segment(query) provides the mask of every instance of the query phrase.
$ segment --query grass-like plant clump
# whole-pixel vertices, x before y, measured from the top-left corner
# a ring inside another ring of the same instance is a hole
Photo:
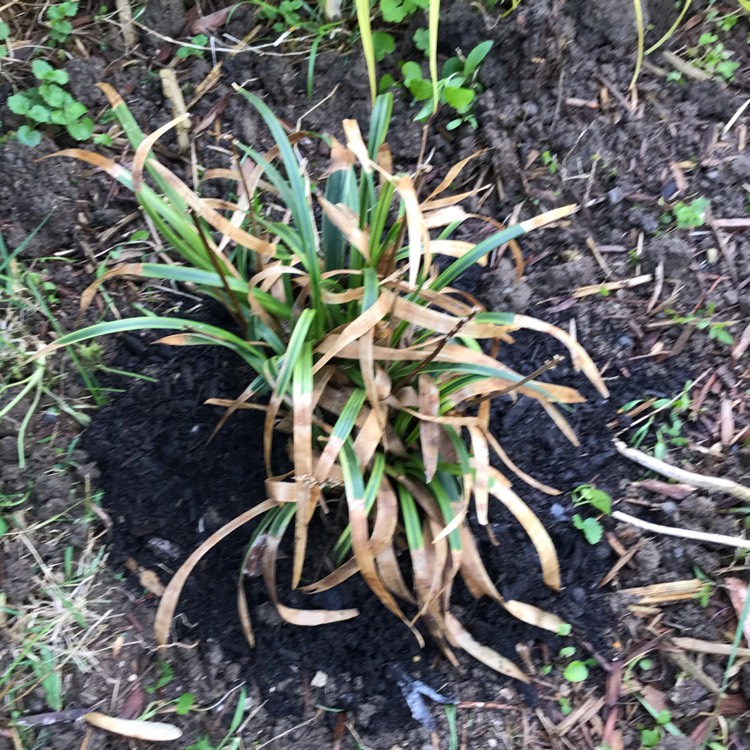
[[[516,471],[489,429],[491,400],[511,393],[535,399],[573,443],[576,437],[557,406],[582,401],[576,390],[523,377],[495,358],[517,328],[549,333],[567,347],[575,365],[605,395],[606,387],[584,349],[564,331],[524,315],[485,311],[472,296],[451,287],[457,278],[493,250],[534,229],[571,214],[573,207],[563,207],[496,232],[477,244],[449,238],[457,225],[471,218],[459,204],[475,191],[454,195],[448,191],[469,159],[456,164],[426,197],[420,196],[420,174],[394,173],[386,142],[392,98],[381,95],[374,106],[367,144],[354,120],[344,121],[346,144],[321,136],[330,147],[330,163],[323,176],[315,180],[304,157],[312,133],[288,134],[264,103],[251,93],[238,89],[260,114],[277,144],[267,153],[237,143],[242,156],[234,168],[205,175],[236,181],[235,201],[202,199],[150,153],[153,146],[175,121],[146,138],[114,89],[102,86],[135,151],[130,169],[100,155],[77,149],[61,152],[102,168],[135,194],[148,217],[182,262],[128,264],[108,272],[85,292],[83,306],[88,305],[102,282],[124,274],[187,283],[223,304],[234,319],[233,329],[177,318],[150,316],[99,323],[60,338],[42,353],[99,335],[137,329],[172,330],[160,343],[171,345],[220,345],[232,350],[248,365],[248,383],[236,400],[210,400],[226,410],[218,426],[238,408],[265,410],[263,442],[267,498],[212,535],[185,562],[167,587],[157,614],[157,640],[165,644],[182,586],[201,557],[223,538],[252,519],[260,519],[240,574],[262,574],[277,612],[289,623],[315,625],[353,618],[358,612],[295,609],[282,604],[276,590],[276,559],[282,539],[289,529],[294,539],[292,586],[308,593],[322,592],[359,573],[379,600],[422,641],[416,624],[420,619],[451,661],[460,647],[500,672],[528,680],[514,664],[473,640],[450,611],[451,589],[459,574],[474,597],[489,596],[520,619],[558,633],[570,628],[550,612],[500,596],[480,558],[468,516],[486,526],[491,497],[505,505],[523,526],[539,555],[543,580],[557,590],[561,579],[554,546],[544,527],[490,461],[491,450]],[[338,567],[321,580],[302,586],[312,518],[343,502],[349,521],[331,550]],[[288,435],[292,471],[273,464],[272,444],[276,433]],[[249,642],[254,641],[243,585],[239,584],[240,617]],[[400,549],[408,549],[408,559],[399,561]]]

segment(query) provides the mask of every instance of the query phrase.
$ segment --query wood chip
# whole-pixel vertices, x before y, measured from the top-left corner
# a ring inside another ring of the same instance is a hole
[[[646,540],[640,540],[637,544],[623,554],[607,574],[602,579],[599,584],[599,587],[603,587],[615,578],[615,577],[624,566],[627,565],[636,553],[644,544]]]
[[[599,284],[588,285],[580,287],[573,292],[573,297],[580,299],[587,296],[615,291],[626,288],[630,288],[651,282],[654,277],[650,274],[645,274],[627,279]]]
[[[674,500],[680,501],[684,499],[695,492],[695,488],[686,484],[672,484],[654,479],[647,479],[633,483],[638,487]]]
[[[562,721],[557,727],[557,736],[563,737],[574,728],[591,720],[604,707],[605,701],[604,697],[595,698],[590,696],[587,700],[580,705]]]
[[[586,243],[592,254],[602,270],[608,278],[612,276],[612,271],[600,251],[593,237],[589,236],[586,240]]]
[[[731,399],[722,397],[720,412],[720,437],[722,445],[726,447],[732,445],[735,429],[735,425]]]
[[[724,580],[730,600],[734,608],[737,617],[741,622],[745,606],[748,593],[748,584],[739,578],[731,577]],[[750,618],[746,618],[742,623],[743,628],[743,632],[746,642],[750,643]]]
[[[117,11],[124,42],[127,48],[135,47],[138,43],[138,33],[133,21],[132,10],[130,6],[129,0],[115,0],[115,6]]]
[[[732,644],[724,644],[686,637],[675,637],[670,640],[674,645],[687,651],[693,651],[699,653],[718,655],[730,655],[733,651]],[[750,648],[738,647],[736,650],[736,655],[741,657],[750,658]]]
[[[750,346],[750,324],[748,324],[732,349],[732,356],[736,359],[740,358]]]
[[[695,598],[701,591],[704,585],[702,581],[696,578],[686,580],[651,584],[646,586],[636,587],[621,590],[622,594],[636,597],[641,605],[660,604]]]
[[[187,114],[187,110],[180,85],[179,85],[175,71],[171,68],[164,68],[159,71],[159,75],[162,83],[162,87],[165,97],[172,103],[172,111],[175,118],[180,117]],[[181,153],[185,153],[190,150],[190,125],[188,119],[184,119],[176,124],[176,133],[178,148]]]

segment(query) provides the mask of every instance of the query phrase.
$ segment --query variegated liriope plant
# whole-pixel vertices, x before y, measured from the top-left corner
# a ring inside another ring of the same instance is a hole
[[[235,201],[201,198],[151,154],[152,146],[174,121],[146,138],[114,89],[101,85],[135,151],[130,170],[105,156],[76,149],[61,152],[103,169],[132,192],[179,263],[129,263],[108,272],[85,292],[81,305],[87,307],[101,282],[124,275],[183,283],[222,303],[234,318],[233,330],[180,318],[149,316],[102,322],[61,337],[40,354],[104,334],[144,329],[173,331],[158,342],[170,345],[220,345],[237,354],[248,365],[248,383],[236,400],[210,399],[226,410],[219,424],[238,408],[265,410],[263,445],[267,497],[208,538],[184,563],[167,587],[159,605],[156,626],[157,641],[166,643],[180,592],[192,569],[210,548],[251,519],[259,519],[242,571],[262,574],[272,600],[283,620],[300,625],[318,625],[355,617],[357,610],[326,611],[290,608],[278,600],[275,577],[277,553],[284,534],[293,526],[293,588],[301,585],[312,516],[334,503],[344,503],[349,519],[332,552],[338,566],[323,579],[300,588],[306,593],[322,592],[359,573],[375,595],[422,643],[419,620],[454,664],[459,647],[502,673],[529,680],[517,666],[474,640],[449,610],[454,579],[460,574],[474,597],[489,596],[520,620],[562,633],[569,627],[552,613],[500,596],[481,560],[469,521],[470,513],[486,527],[490,497],[502,503],[522,525],[539,555],[544,582],[555,590],[561,585],[556,551],[543,525],[489,460],[493,450],[512,471],[516,469],[489,429],[491,400],[511,393],[535,399],[571,441],[577,440],[558,407],[583,400],[574,389],[523,377],[493,357],[517,328],[549,333],[567,348],[575,364],[604,395],[607,389],[589,356],[567,332],[527,316],[485,311],[472,296],[450,286],[459,275],[508,242],[519,256],[515,238],[572,213],[574,206],[562,207],[495,232],[477,244],[450,239],[451,230],[470,217],[459,203],[474,192],[450,194],[449,188],[470,158],[458,163],[426,197],[419,197],[419,175],[393,174],[386,139],[392,104],[389,95],[376,100],[366,144],[355,121],[344,121],[345,145],[329,137],[330,165],[320,181],[310,177],[303,154],[313,136],[308,133],[288,134],[266,105],[253,94],[238,90],[259,112],[277,144],[267,154],[237,143],[241,157],[233,167],[204,175],[236,181]],[[288,434],[293,471],[283,474],[271,463],[274,433]],[[240,617],[249,643],[255,643],[241,580]],[[522,477],[548,493],[550,489],[519,471]],[[407,548],[409,559],[399,562],[399,550]]]

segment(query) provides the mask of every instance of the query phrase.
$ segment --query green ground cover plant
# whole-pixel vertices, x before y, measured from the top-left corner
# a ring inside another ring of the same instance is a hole
[[[8,106],[11,111],[26,118],[27,123],[18,128],[16,136],[21,143],[33,147],[40,143],[43,131],[48,127],[59,130],[64,128],[71,137],[78,141],[88,140],[93,134],[94,124],[92,119],[87,116],[88,111],[85,105],[77,101],[65,87],[69,79],[68,72],[53,67],[46,61],[39,59],[32,62],[32,72],[39,85],[24,90],[12,95],[8,99]]]
[[[330,165],[321,178],[309,175],[299,148],[305,134],[288,134],[266,105],[251,93],[237,89],[259,112],[277,144],[267,154],[237,143],[248,167],[235,170],[238,200],[216,202],[201,198],[149,153],[155,142],[176,120],[146,138],[119,96],[109,86],[101,85],[135,151],[132,170],[102,156],[75,148],[61,153],[95,164],[132,191],[182,263],[130,263],[108,272],[85,292],[82,304],[88,306],[100,284],[123,274],[186,283],[221,302],[234,318],[235,330],[158,315],[105,322],[65,335],[41,353],[45,357],[55,349],[109,333],[146,328],[172,331],[158,342],[169,345],[221,345],[236,353],[249,367],[247,387],[235,400],[210,399],[225,410],[217,429],[239,408],[263,409],[267,500],[248,510],[204,542],[179,569],[161,599],[156,626],[159,643],[166,643],[179,594],[192,569],[212,546],[254,517],[260,520],[242,570],[262,577],[281,618],[300,625],[318,625],[355,617],[357,610],[300,610],[283,605],[276,590],[276,562],[282,538],[292,528],[294,540],[292,586],[310,594],[328,590],[359,572],[378,599],[423,642],[414,622],[421,620],[449,659],[457,664],[454,649],[462,648],[498,671],[529,680],[514,664],[474,641],[450,610],[451,588],[460,574],[474,596],[489,596],[522,620],[556,632],[571,632],[557,616],[524,603],[503,599],[480,560],[468,518],[472,502],[480,525],[488,524],[490,497],[504,504],[525,528],[539,556],[543,580],[557,590],[561,577],[554,547],[543,525],[489,461],[490,449],[514,467],[489,429],[490,400],[513,392],[535,399],[571,441],[577,440],[558,406],[582,401],[576,390],[523,377],[483,350],[480,341],[488,341],[492,353],[519,328],[547,332],[569,349],[575,363],[604,395],[608,390],[583,348],[563,330],[522,315],[486,312],[451,283],[495,248],[572,212],[566,206],[496,232],[477,244],[450,239],[451,230],[470,217],[459,206],[468,194],[450,195],[449,188],[471,157],[454,166],[429,196],[419,197],[419,184],[409,174],[393,173],[386,141],[392,104],[390,96],[380,97],[374,106],[367,144],[355,121],[344,121],[345,145],[329,137]],[[311,519],[331,503],[343,503],[349,522],[331,551],[340,565],[322,580],[302,586]],[[288,435],[293,470],[273,465],[272,446],[276,432]],[[401,537],[408,547],[413,587],[408,589],[394,554]],[[255,643],[243,587],[239,582],[240,617],[249,643]],[[407,617],[400,601],[417,613]]]

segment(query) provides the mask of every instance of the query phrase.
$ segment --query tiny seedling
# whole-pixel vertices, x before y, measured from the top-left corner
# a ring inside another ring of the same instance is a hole
[[[687,203],[680,201],[676,202],[673,207],[674,218],[678,229],[689,229],[701,227],[705,224],[706,216],[710,203],[705,197],[699,197]]]
[[[652,399],[650,403],[643,399],[637,399],[627,403],[618,412],[626,415],[630,412],[637,409],[640,414],[649,405],[651,412],[638,427],[630,439],[630,445],[639,449],[651,433],[655,439],[654,456],[662,461],[666,456],[669,447],[682,447],[688,444],[688,440],[683,434],[685,417],[692,406],[690,391],[693,385],[693,381],[687,381],[682,390],[676,397]],[[657,423],[660,413],[662,421]]]
[[[420,10],[426,10],[429,6],[429,0],[380,0],[379,7],[383,20],[389,23],[400,23]]]
[[[243,687],[240,691],[236,708],[227,733],[216,745],[205,737],[186,747],[185,750],[239,750],[241,739],[235,736],[242,726],[247,704],[247,690]]]
[[[585,681],[589,677],[588,663],[580,660],[574,660],[568,664],[564,671],[563,675],[566,680],[571,683],[577,683]]]
[[[393,53],[395,49],[395,40],[392,34],[379,30],[372,33],[372,39],[376,61],[381,62],[387,56]],[[389,80],[389,85],[393,85],[393,80],[392,76],[388,76]]]
[[[734,52],[728,49],[719,39],[718,34],[711,31],[706,31],[699,37],[697,45],[688,49],[686,53],[692,64],[713,76],[717,76],[726,81],[732,81],[741,63],[733,59]]]
[[[700,591],[695,596],[702,608],[706,609],[709,605],[716,586],[715,582],[698,567],[694,565],[694,575],[702,583]]]
[[[560,696],[558,700],[558,704],[561,712],[563,716],[567,716],[572,713],[573,709],[570,699],[564,696]]]
[[[572,493],[572,500],[575,507],[590,506],[608,516],[611,512],[611,498],[609,494],[589,484],[584,484],[575,488]],[[599,543],[603,536],[603,528],[598,519],[593,517],[585,517],[579,514],[574,514],[572,518],[573,525],[581,531],[589,544],[595,545]]]
[[[38,59],[32,63],[32,71],[38,82],[37,86],[10,96],[7,103],[11,111],[26,118],[27,123],[18,128],[16,135],[19,141],[25,145],[33,147],[40,143],[42,136],[42,129],[48,127],[57,128],[64,127],[70,136],[79,141],[86,141],[92,136],[94,124],[91,118],[87,116],[87,107],[76,100],[64,86],[68,83],[69,77],[66,71],[54,68],[45,61]]]
[[[183,716],[189,713],[195,707],[195,696],[191,693],[184,693],[180,695],[175,704],[175,711],[179,716]]]
[[[326,33],[332,27],[338,25],[327,23],[320,13],[317,3],[309,3],[304,0],[283,0],[279,3],[271,3],[264,0],[253,0],[253,4],[259,8],[258,14],[261,19],[269,21],[274,32],[282,34],[298,29],[317,35]]]
[[[193,56],[194,57],[203,58],[205,54],[205,50],[200,48],[207,46],[209,39],[206,34],[199,34],[192,37],[189,44],[196,46],[181,46],[175,54],[176,57],[183,59]]]
[[[559,170],[559,164],[557,155],[549,150],[545,150],[540,157],[542,162],[547,168],[550,175],[555,175]]]
[[[147,685],[144,689],[147,694],[152,694],[165,687],[174,679],[174,671],[170,664],[163,660],[161,660],[157,663],[158,675],[153,684]]]
[[[689,324],[694,326],[699,330],[708,332],[708,338],[729,346],[733,346],[734,342],[733,335],[726,329],[735,323],[732,321],[716,321],[715,303],[709,302],[706,307],[694,313],[691,313],[685,316],[680,315],[674,310],[670,308],[665,311],[668,316],[676,323],[681,324]]]
[[[442,69],[438,85],[438,95],[440,103],[454,110],[457,116],[448,122],[446,129],[452,130],[465,123],[474,127],[478,126],[473,111],[473,103],[482,86],[478,79],[479,68],[492,47],[492,41],[485,41],[473,48],[465,58],[457,56],[447,60]],[[423,123],[434,113],[432,84],[429,77],[424,77],[422,67],[419,63],[410,61],[403,64],[401,68],[404,86],[409,90],[416,102],[425,102],[414,119]],[[381,83],[381,88],[391,86],[394,80],[385,76]]]

